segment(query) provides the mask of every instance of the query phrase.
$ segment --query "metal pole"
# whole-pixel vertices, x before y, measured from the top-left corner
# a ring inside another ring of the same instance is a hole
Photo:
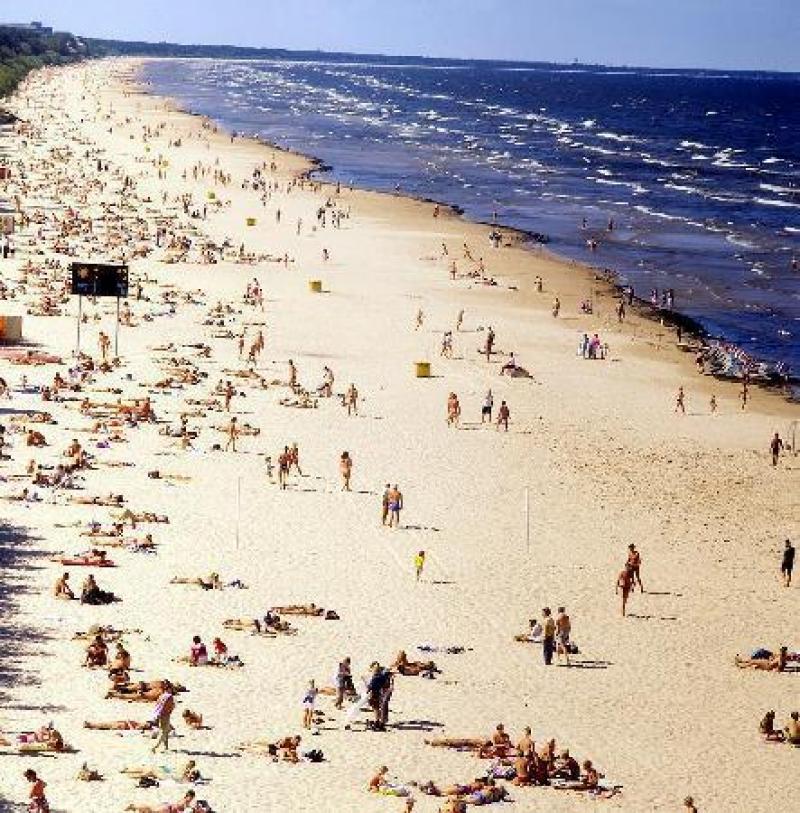
[[[121,297],[117,296],[116,301],[116,316],[115,339],[115,346],[114,351],[115,357],[119,358],[118,347],[119,332],[120,322],[120,298]]]
[[[79,294],[79,301],[77,323],[77,333],[76,356],[80,354],[81,322],[82,318],[82,295]]]
[[[236,550],[239,551],[240,535],[240,515],[241,493],[241,477],[237,477],[237,493],[236,504],[237,508],[236,521]]]
[[[527,553],[530,555],[530,517],[529,494],[529,488],[525,487],[525,498],[524,502],[525,506],[525,524],[526,546]]]

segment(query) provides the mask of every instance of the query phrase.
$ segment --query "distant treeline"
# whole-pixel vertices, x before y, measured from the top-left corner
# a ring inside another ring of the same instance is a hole
[[[4,97],[11,93],[30,71],[43,66],[63,64],[76,61],[88,55],[85,43],[68,33],[48,33],[34,29],[5,27],[0,24],[0,97]]]

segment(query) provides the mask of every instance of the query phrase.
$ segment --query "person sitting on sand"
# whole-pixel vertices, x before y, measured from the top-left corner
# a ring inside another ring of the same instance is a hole
[[[274,741],[262,738],[242,743],[237,746],[237,750],[252,753],[266,755],[272,757],[274,761],[278,761],[279,758],[289,762],[295,763],[299,761],[298,749],[301,741],[301,735],[297,735],[287,737]]]
[[[784,740],[784,736],[782,732],[774,729],[775,710],[770,710],[766,712],[759,725],[759,731],[766,741],[774,741],[781,742]]]
[[[542,626],[537,619],[529,619],[529,631],[526,633],[515,635],[514,640],[518,642],[529,643],[542,643],[543,630]]]
[[[18,751],[25,753],[46,753],[51,752],[60,753],[69,750],[64,741],[63,737],[59,731],[50,725],[45,726],[34,732],[28,732],[17,735]]]
[[[800,746],[800,715],[796,710],[790,714],[790,719],[784,730],[785,738],[788,743],[795,746]]]
[[[209,662],[208,654],[206,646],[202,641],[200,636],[195,635],[190,649],[189,662],[191,666],[206,666]]]
[[[555,761],[553,768],[550,772],[550,776],[557,778],[574,781],[580,780],[580,766],[577,761],[570,754],[567,749],[561,751],[560,755]]]
[[[204,728],[203,721],[203,717],[201,714],[194,712],[187,708],[182,713],[182,719],[187,726],[195,730],[200,730]]]
[[[107,665],[107,647],[101,636],[97,635],[87,648],[84,662],[84,666],[91,668],[103,667]]]
[[[109,667],[109,671],[129,671],[131,664],[131,658],[130,654],[121,642],[116,642],[116,649],[114,657]]]
[[[416,676],[421,675],[425,677],[433,677],[434,673],[440,672],[433,661],[409,661],[405,651],[400,650],[390,668],[396,670],[400,675],[407,676]]]
[[[110,592],[101,590],[97,584],[92,574],[89,574],[82,587],[80,600],[82,604],[99,605],[103,605],[112,603],[117,600],[116,596]]]
[[[75,594],[68,585],[69,577],[69,572],[64,572],[60,578],[56,582],[54,586],[54,594],[55,598],[63,600],[75,600]]]
[[[136,528],[136,523],[158,523],[169,524],[169,519],[164,515],[159,515],[152,512],[134,512],[129,509],[127,509],[119,514],[114,516],[114,519],[123,524],[127,521],[131,522],[132,528]]]
[[[764,671],[776,671],[781,672],[785,671],[787,662],[787,646],[781,646],[778,655],[763,649],[757,650],[748,658],[742,657],[736,654],[735,661],[736,666],[740,668],[747,668]]]

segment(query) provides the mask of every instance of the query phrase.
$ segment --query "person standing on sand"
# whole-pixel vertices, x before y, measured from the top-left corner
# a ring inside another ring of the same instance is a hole
[[[795,558],[795,549],[788,538],[785,542],[785,547],[782,555],[781,566],[781,572],[785,587],[790,587]]]
[[[403,496],[396,483],[388,492],[388,523],[389,527],[400,528],[400,513],[403,508]]]
[[[355,690],[352,679],[351,662],[351,658],[347,657],[338,664],[336,680],[336,687],[337,691],[335,704],[335,708],[341,709],[343,705],[345,694],[354,694]]]
[[[389,495],[391,490],[391,486],[387,483],[385,486],[384,491],[382,497],[382,525],[386,525],[389,514]]]
[[[416,315],[415,320],[415,331],[418,330],[422,327],[424,320],[424,312],[422,308],[419,308]]]
[[[171,715],[175,707],[173,688],[169,681],[165,680],[162,683],[162,692],[157,701],[153,714],[152,721],[158,729],[159,734],[151,750],[155,753],[160,745],[163,745],[165,751],[169,751],[169,736],[172,728],[171,723]]]
[[[348,451],[345,451],[341,454],[339,466],[343,482],[342,490],[351,491],[350,483],[353,463]]]
[[[543,635],[542,639],[544,664],[548,666],[552,664],[552,660],[555,648],[556,624],[549,607],[545,607],[542,611],[543,615]]]
[[[560,299],[556,297],[553,304],[552,310],[552,314],[555,319],[559,316],[561,304]]]
[[[458,428],[461,412],[460,402],[456,394],[452,392],[449,395],[447,403],[447,425]]]
[[[297,369],[292,359],[288,359],[289,374],[288,386],[294,391],[297,386]]]
[[[571,629],[571,621],[563,606],[558,608],[558,614],[555,620],[557,639],[556,652],[559,662],[562,655],[565,657],[566,665],[570,666],[569,652]]]
[[[290,467],[291,457],[291,453],[288,446],[284,446],[284,451],[278,456],[278,477],[281,490],[285,490],[287,486],[287,481]]]
[[[424,550],[420,550],[414,559],[415,574],[416,578],[416,582],[419,582],[424,568],[425,563],[426,555]]]
[[[463,324],[464,316],[464,311],[462,308],[458,313],[456,323],[456,332],[460,332]]]
[[[491,326],[489,326],[485,342],[485,346],[484,350],[486,355],[487,362],[491,360],[491,355],[493,350],[493,346],[495,339],[495,335],[493,330]]]
[[[503,400],[498,411],[498,416],[497,425],[498,429],[502,426],[506,432],[508,432],[508,428],[510,416],[510,410],[505,401]]]
[[[225,385],[224,394],[224,405],[225,411],[230,412],[231,401],[235,391],[231,381],[227,381]]]
[[[747,403],[749,394],[748,391],[748,383],[747,379],[743,379],[742,384],[742,389],[740,393],[741,406],[741,410],[745,410]]]
[[[236,440],[239,435],[239,430],[237,424],[237,418],[233,416],[227,429],[227,435],[228,437],[225,448],[225,452],[232,448],[232,452],[236,452]]]
[[[622,570],[617,579],[615,593],[622,595],[622,615],[626,617],[626,609],[628,599],[633,587],[633,579],[627,567]]]
[[[638,581],[642,594],[644,591],[640,575],[641,557],[639,552],[633,543],[628,545],[628,553],[625,567],[630,572],[632,583],[632,589]]]
[[[359,394],[357,389],[353,383],[351,383],[348,388],[345,395],[345,404],[348,416],[352,414],[358,415],[358,402]]]
[[[698,810],[694,802],[693,797],[688,796],[684,799],[684,803],[683,805],[685,813],[698,813]]]
[[[487,418],[490,424],[492,422],[493,400],[493,394],[491,389],[489,389],[486,394],[484,400],[481,411],[481,423],[483,424]]]
[[[776,467],[779,461],[780,455],[784,448],[784,444],[777,431],[775,433],[770,443],[770,450],[772,458],[772,466]]]
[[[717,402],[716,397],[713,393],[710,398],[710,411],[712,415],[716,413],[717,409]]]
[[[315,681],[311,679],[302,700],[303,714],[302,724],[305,729],[311,729],[314,721],[314,711],[318,690],[315,685]]]
[[[24,777],[30,784],[28,812],[33,813],[49,813],[50,807],[45,795],[45,791],[46,783],[38,777],[36,772],[31,769],[27,769],[24,773]]]
[[[680,386],[677,393],[676,397],[676,401],[675,412],[680,412],[685,415],[686,412],[685,407],[685,395],[684,391],[683,386]]]

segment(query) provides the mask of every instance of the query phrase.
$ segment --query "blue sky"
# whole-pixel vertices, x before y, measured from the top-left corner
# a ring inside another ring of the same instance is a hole
[[[0,18],[8,22],[38,19],[57,28],[88,36],[180,42],[474,58],[598,62],[604,64],[800,71],[800,0],[111,0],[30,0],[14,5],[3,3]]]

